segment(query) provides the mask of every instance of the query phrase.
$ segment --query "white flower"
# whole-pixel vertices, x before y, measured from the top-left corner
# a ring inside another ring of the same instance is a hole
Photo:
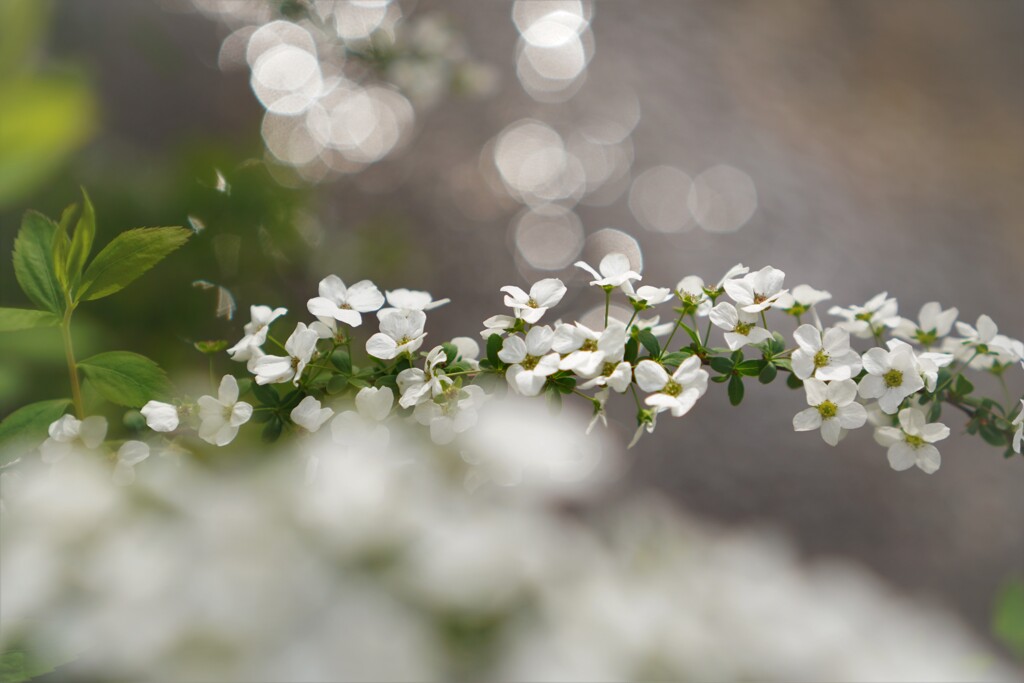
[[[736,264],[726,272],[714,288],[708,288],[715,295],[725,291],[724,286],[725,282],[745,276],[749,273],[749,268],[741,264]]]
[[[604,388],[594,395],[594,413],[587,427],[585,433],[589,435],[593,430],[597,423],[601,422],[604,427],[607,427],[606,403],[610,393],[608,388]]]
[[[669,288],[662,288],[645,285],[640,287],[634,291],[631,283],[627,280],[622,286],[623,291],[636,307],[643,309],[652,307],[669,300],[673,297],[673,291]]]
[[[394,402],[394,392],[388,387],[365,387],[358,392],[355,398],[356,411],[345,411],[337,415],[331,423],[331,432],[334,442],[370,452],[374,452],[387,446],[390,441],[390,433],[386,425],[382,424],[390,415]]]
[[[939,368],[948,366],[953,362],[954,358],[953,354],[946,353],[930,352],[915,353],[912,347],[904,341],[897,339],[891,339],[886,343],[891,352],[901,348],[910,353],[914,360],[915,368],[922,379],[926,389],[930,392],[935,390],[938,378]]]
[[[55,463],[73,453],[95,451],[104,441],[108,427],[106,419],[101,416],[93,416],[80,420],[70,415],[65,415],[49,425],[48,429],[49,437],[40,446],[41,459],[46,463],[50,464]]]
[[[159,432],[170,432],[176,430],[179,424],[179,414],[176,406],[167,403],[151,400],[146,403],[140,410],[141,414],[145,417],[147,426],[154,431]]]
[[[274,320],[288,313],[286,308],[278,308],[272,309],[268,306],[254,305],[250,307],[251,322],[244,325],[244,336],[236,345],[227,350],[233,361],[249,361],[260,348],[266,341],[270,325]]]
[[[937,340],[947,336],[950,332],[958,315],[958,309],[954,307],[944,311],[939,303],[933,301],[923,305],[919,312],[917,323],[905,318],[900,318],[893,330],[893,334],[907,340],[914,341],[927,348],[933,346]]]
[[[794,431],[809,431],[820,428],[823,441],[835,447],[846,430],[862,427],[867,419],[867,412],[863,405],[855,402],[858,387],[852,379],[833,381],[827,384],[819,379],[810,378],[804,381],[807,402],[810,407],[797,414],[793,420]]]
[[[144,442],[135,440],[128,440],[117,450],[117,462],[111,477],[114,483],[120,485],[128,485],[134,482],[135,478],[134,467],[150,456],[150,446]]]
[[[827,329],[823,333],[812,325],[803,324],[794,333],[794,337],[799,347],[791,356],[793,372],[801,381],[815,376],[818,380],[829,381],[851,379],[859,373],[862,367],[860,355],[850,347],[850,332],[837,327]]]
[[[675,418],[686,414],[706,391],[709,377],[708,373],[701,368],[701,360],[696,356],[691,356],[680,364],[671,377],[662,365],[652,360],[642,360],[635,369],[636,380],[641,389],[651,394],[644,401],[659,412],[669,410]]]
[[[414,418],[421,424],[429,427],[432,441],[439,445],[447,444],[454,440],[457,434],[463,433],[477,423],[479,407],[487,397],[481,386],[470,385],[447,393],[442,401],[429,401],[418,404],[413,413]]]
[[[347,287],[337,275],[330,275],[319,282],[319,296],[309,300],[307,304],[308,311],[326,325],[333,326],[337,320],[352,327],[362,325],[362,313],[374,312],[383,305],[385,300],[384,296],[370,280],[363,280]]]
[[[589,378],[593,377],[603,370],[607,364],[613,365],[622,359],[626,340],[625,326],[617,320],[612,320],[604,331],[599,333],[579,323],[572,325],[563,324],[558,326],[555,332],[552,344],[553,350],[565,356],[560,362],[559,369],[572,371],[582,377]]]
[[[391,360],[404,353],[412,353],[419,349],[423,342],[425,335],[424,330],[426,315],[421,311],[400,311],[396,309],[388,309],[387,315],[382,316],[380,320],[380,331],[369,338],[366,344],[366,350],[371,356],[385,360]]]
[[[555,333],[545,325],[531,328],[525,338],[514,336],[506,338],[498,355],[502,361],[511,365],[506,372],[507,381],[513,389],[526,396],[537,396],[545,384],[547,377],[558,370],[560,360],[559,353],[551,351]]]
[[[711,302],[704,289],[704,280],[698,276],[688,276],[681,279],[676,287],[676,292],[684,304],[692,306],[698,315],[702,317],[707,315],[711,308]]]
[[[483,321],[485,329],[481,331],[480,336],[484,339],[488,339],[493,334],[502,334],[515,325],[517,319],[513,316],[498,314],[490,317]]]
[[[1004,366],[1021,360],[1021,353],[1024,349],[1024,345],[1020,342],[998,333],[998,327],[988,315],[981,315],[975,328],[964,322],[956,322],[956,328],[962,339],[947,340],[943,350],[954,352],[958,361],[965,362],[973,357],[969,364],[971,368],[979,370],[992,369],[997,363]]]
[[[480,344],[473,339],[465,336],[460,336],[452,338],[451,343],[456,346],[461,360],[469,364],[470,368],[477,371],[479,367]]]
[[[649,434],[654,432],[656,425],[656,420],[658,411],[648,411],[650,415],[649,419],[640,421],[629,444],[628,443],[627,449],[631,449],[639,440],[645,431]]]
[[[317,432],[323,425],[328,420],[334,415],[334,411],[328,407],[321,407],[321,402],[312,396],[306,396],[290,413],[291,421],[311,433]]]
[[[869,374],[862,379],[859,386],[859,393],[862,398],[877,399],[882,410],[888,414],[895,414],[903,400],[924,387],[924,382],[918,370],[913,351],[907,344],[890,351],[877,347],[868,350],[862,357],[864,370]]]
[[[402,288],[402,289],[391,290],[386,292],[386,299],[388,304],[398,309],[410,310],[429,311],[451,302],[448,298],[433,300],[432,295],[426,291],[411,290]]]
[[[200,438],[209,443],[221,447],[230,443],[237,434],[239,427],[249,421],[254,409],[249,403],[238,401],[239,391],[237,381],[232,375],[225,375],[220,384],[217,398],[210,396],[201,396],[198,400],[200,424],[198,432]]]
[[[358,392],[355,398],[356,409],[360,415],[377,422],[383,422],[389,415],[394,403],[394,393],[389,387],[365,387]]]
[[[894,327],[899,323],[898,308],[898,301],[894,298],[888,298],[887,292],[882,292],[871,299],[863,306],[853,306],[846,308],[834,306],[828,310],[829,314],[844,318],[837,326],[848,331],[853,335],[859,338],[869,339],[880,333],[884,327]]]
[[[1017,427],[1013,437],[1013,450],[1020,455],[1022,452],[1022,440],[1024,440],[1024,399],[1021,399],[1021,409],[1014,420],[1011,424]]]
[[[830,292],[815,289],[808,285],[802,284],[793,288],[791,292],[785,292],[778,297],[775,306],[791,315],[799,316],[805,313],[817,304],[832,298]]]
[[[256,376],[256,384],[282,383],[291,380],[297,385],[306,366],[312,358],[319,337],[316,331],[307,327],[304,323],[298,323],[295,329],[286,342],[284,347],[289,356],[265,355],[256,360],[253,364],[252,370]]]
[[[601,261],[597,270],[581,260],[573,265],[590,273],[595,279],[589,284],[602,287],[619,287],[632,280],[641,280],[642,276],[637,272],[632,270],[628,256],[622,253],[614,252],[606,255]]]
[[[560,302],[567,290],[563,282],[556,278],[546,278],[535,283],[531,288],[529,294],[517,286],[503,286],[501,291],[506,293],[504,304],[512,308],[516,316],[529,323],[537,323],[546,311]]]
[[[929,475],[940,469],[941,457],[937,448],[932,444],[948,437],[950,433],[949,427],[939,423],[926,423],[925,415],[920,409],[912,407],[900,411],[899,416],[900,428],[892,427],[878,427],[875,431],[875,439],[879,444],[888,448],[887,456],[891,467],[899,472],[916,465]]]
[[[396,378],[401,397],[399,403],[403,408],[409,408],[431,398],[443,394],[447,387],[452,384],[453,380],[445,375],[438,367],[446,362],[446,356],[444,350],[441,346],[437,346],[428,354],[425,365],[425,371],[418,368],[408,368],[400,372]]]
[[[660,325],[660,316],[655,315],[648,319],[637,317],[634,321],[631,327],[640,330],[649,329],[654,336],[660,337],[670,333],[676,326],[676,320],[674,319]]]
[[[629,362],[623,360],[617,363],[605,363],[599,374],[580,385],[580,390],[587,390],[596,387],[607,387],[619,393],[624,393],[632,383],[632,367]]]
[[[723,286],[726,292],[742,310],[748,313],[757,313],[765,310],[773,306],[781,295],[786,291],[782,289],[785,276],[783,271],[768,266],[754,273],[749,273],[741,278],[730,279],[723,282]]]
[[[773,337],[768,330],[757,325],[758,316],[756,314],[739,311],[731,304],[723,301],[712,308],[709,314],[712,323],[725,331],[724,338],[730,350],[736,350],[748,344],[759,344]]]

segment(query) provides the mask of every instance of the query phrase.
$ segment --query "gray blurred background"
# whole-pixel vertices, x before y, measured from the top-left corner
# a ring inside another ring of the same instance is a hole
[[[592,117],[637,117],[630,138],[629,176],[602,195],[573,207],[588,237],[609,226],[636,237],[644,258],[644,283],[671,286],[690,273],[714,282],[734,263],[782,268],[789,286],[805,283],[831,291],[836,305],[862,303],[882,289],[899,298],[901,313],[911,318],[930,299],[958,308],[969,323],[987,312],[1010,337],[1023,337],[1024,245],[1024,3],[1015,1],[666,1],[597,2],[589,18],[590,56],[585,81],[568,101],[543,103],[526,93],[515,73],[518,33],[509,1],[424,0],[402,6],[407,17],[442,11],[462,34],[469,54],[496,69],[496,86],[489,98],[445,98],[430,110],[418,111],[413,134],[405,148],[358,173],[331,177],[308,193],[306,208],[324,232],[306,267],[291,270],[278,301],[256,301],[244,285],[235,291],[242,311],[251,303],[290,303],[295,310],[328,272],[352,281],[370,276],[386,287],[421,288],[455,302],[431,315],[429,339],[477,334],[485,317],[503,311],[498,287],[553,275],[571,281],[562,318],[576,317],[601,301],[572,269],[541,271],[524,262],[510,227],[523,205],[492,188],[486,147],[511,123],[529,117],[566,135]],[[684,420],[666,419],[629,454],[628,483],[662,490],[687,509],[728,523],[776,525],[794,536],[808,557],[838,556],[862,562],[905,591],[943,603],[987,633],[992,599],[1004,578],[1024,571],[1024,459],[1003,460],[999,451],[963,434],[955,415],[939,473],[893,472],[865,429],[831,450],[814,434],[793,434],[791,416],[803,407],[803,396],[779,383],[769,387],[749,383],[745,404],[732,409],[717,384]],[[248,72],[218,69],[218,50],[227,29],[183,4],[121,0],[58,1],[47,50],[84,65],[96,83],[100,108],[98,137],[83,151],[78,184],[106,174],[125,174],[159,194],[150,160],[211,139],[230,149],[256,149],[263,110],[250,89]],[[655,232],[642,225],[629,203],[630,178],[664,164],[693,177],[722,163],[742,171],[756,187],[756,205],[748,221],[732,233],[711,232],[691,222],[682,232]],[[626,398],[612,414],[624,444],[632,434],[632,411]],[[582,253],[592,264],[614,244],[591,238]],[[1017,395],[1022,387],[1019,371],[1010,380]]]

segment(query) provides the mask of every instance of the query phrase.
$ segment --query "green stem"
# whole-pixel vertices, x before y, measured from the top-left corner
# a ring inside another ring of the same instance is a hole
[[[609,319],[610,307],[611,291],[606,289],[605,292],[606,298],[605,303],[604,324],[607,329]]]
[[[69,304],[61,324],[61,330],[69,376],[71,386],[72,398],[76,415],[80,419],[84,419],[84,407],[81,392],[81,388],[77,370],[77,364],[74,355],[70,324],[73,307]]]
[[[979,350],[975,350],[974,354],[964,363],[958,368],[955,374],[951,375],[949,379],[940,386],[935,389],[934,396],[937,398],[941,397],[942,392],[950,386],[962,373],[979,354]]]
[[[677,330],[678,330],[681,324],[685,314],[681,313],[678,318],[675,325],[672,330],[669,337],[666,341],[659,356],[659,360],[663,357],[668,350]]]
[[[712,328],[712,323],[710,319],[709,319],[704,338],[703,347],[707,347],[710,339],[710,335]]]

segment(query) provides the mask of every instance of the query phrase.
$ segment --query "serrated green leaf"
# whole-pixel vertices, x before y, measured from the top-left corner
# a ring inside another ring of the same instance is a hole
[[[150,400],[166,398],[171,392],[171,386],[166,374],[155,362],[146,357],[136,353],[124,351],[114,351],[99,354],[80,362],[79,367],[85,376],[103,397],[118,405],[129,407],[140,407]]]
[[[777,369],[774,363],[766,363],[764,367],[760,372],[758,376],[759,382],[763,384],[770,384],[777,377]]]
[[[660,354],[660,345],[656,337],[650,329],[644,329],[639,332],[638,336],[640,342],[648,352],[652,358],[657,358]]]
[[[59,316],[63,314],[65,305],[63,294],[55,275],[52,252],[53,237],[57,230],[56,224],[50,219],[35,211],[30,211],[25,214],[15,242],[13,257],[14,269],[17,281],[28,298],[38,306]]]
[[[41,327],[49,327],[59,325],[61,319],[51,312],[31,309],[9,308],[0,308],[0,332],[5,332],[29,329]]]
[[[178,227],[161,227],[129,230],[117,236],[99,252],[84,273],[76,296],[78,300],[94,300],[116,293],[159,263],[162,259],[185,243],[192,233],[189,229]]]
[[[732,406],[737,406],[742,402],[744,395],[744,385],[742,379],[739,375],[733,375],[729,382],[727,391],[729,400]]]
[[[40,443],[46,438],[48,426],[63,415],[72,402],[68,399],[55,399],[30,404],[16,410],[5,417],[0,423],[0,445],[5,447],[0,449],[0,458],[9,455],[13,456],[13,449],[7,447],[17,442],[32,443]]]
[[[82,212],[77,223],[71,242],[67,262],[67,270],[69,281],[73,287],[78,285],[87,259],[91,251],[95,235],[95,211],[87,192],[82,188],[83,201]]]

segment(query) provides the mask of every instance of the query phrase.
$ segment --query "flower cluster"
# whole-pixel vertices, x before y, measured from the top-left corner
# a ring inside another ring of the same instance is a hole
[[[544,278],[528,287],[502,286],[506,310],[483,321],[482,344],[466,336],[432,346],[425,345],[427,313],[450,301],[407,289],[384,291],[367,279],[348,286],[336,274],[324,278],[306,308],[312,319],[298,322],[282,344],[270,329],[288,310],[255,304],[241,340],[226,350],[232,360],[246,364],[251,380],[224,375],[217,394],[175,404],[150,400],[141,412],[152,431],[175,434],[190,426],[207,443],[224,447],[249,420],[263,424],[263,437],[272,442],[287,428],[301,434],[317,432],[326,425],[337,444],[388,441],[388,416],[398,416],[428,428],[432,441],[445,445],[476,424],[479,407],[493,394],[507,392],[527,397],[544,395],[558,404],[566,394],[580,396],[594,407],[590,429],[607,421],[607,404],[612,394],[632,394],[638,426],[632,443],[655,429],[660,414],[682,417],[692,410],[713,383],[725,384],[730,402],[738,405],[745,395],[744,380],[755,376],[765,385],[784,373],[791,388],[803,388],[807,406],[792,418],[795,431],[818,431],[829,446],[870,422],[894,469],[917,467],[931,474],[942,462],[935,443],[950,436],[950,428],[939,422],[944,404],[968,416],[967,429],[1009,453],[1021,452],[1021,413],[1011,420],[1013,407],[975,395],[964,370],[991,372],[1007,388],[1004,373],[1024,361],[1024,343],[999,333],[994,321],[983,314],[973,326],[957,320],[958,311],[929,301],[914,321],[899,317],[897,301],[883,292],[863,305],[829,310],[838,320],[832,327],[824,325],[815,307],[832,296],[807,284],[785,289],[785,273],[770,266],[755,271],[738,264],[713,286],[693,275],[682,278],[674,288],[640,284],[644,277],[623,253],[610,253],[596,266],[576,263],[605,298],[602,324],[550,320],[568,290],[558,278]],[[70,450],[96,448],[105,435],[98,425],[66,416],[53,424],[42,454],[50,461]],[[671,301],[676,319],[666,324],[639,315]],[[795,318],[792,347],[768,318]],[[628,319],[618,319],[612,297],[624,298],[632,312]],[[376,320],[376,329],[356,346],[356,333],[367,320]],[[118,460],[128,467],[141,459],[138,445]],[[689,337],[685,346],[671,346],[680,329]],[[711,343],[714,329],[721,333],[724,348]],[[868,348],[855,350],[853,340],[870,340]]]

